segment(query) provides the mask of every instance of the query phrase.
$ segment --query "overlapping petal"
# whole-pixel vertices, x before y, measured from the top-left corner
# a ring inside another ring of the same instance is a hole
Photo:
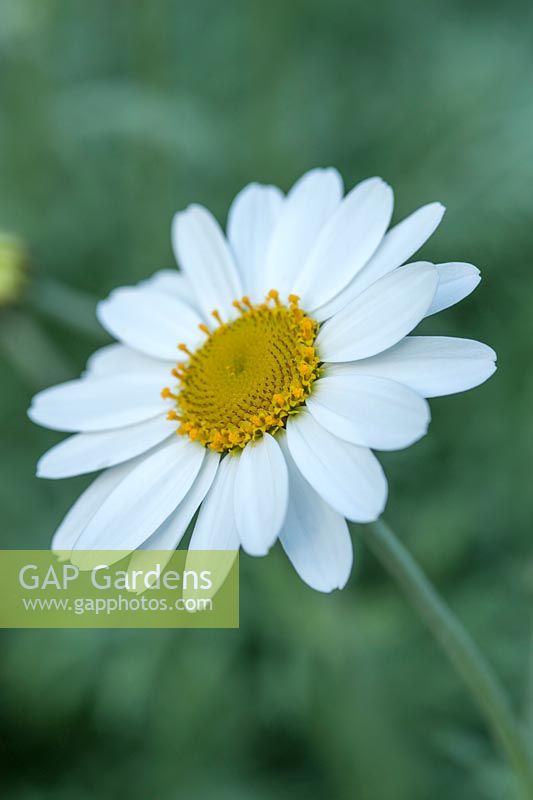
[[[236,522],[234,506],[235,484],[239,463],[236,457],[227,456],[221,461],[212,485],[200,509],[189,547],[190,551],[201,550],[224,550],[237,551],[240,545]]]
[[[46,389],[34,396],[28,415],[36,423],[55,430],[70,432],[80,432],[103,431],[128,426],[159,416],[168,410],[168,402],[161,398],[161,379],[159,374],[142,373],[128,373],[128,374],[96,378],[87,378],[71,381]]]
[[[293,291],[294,279],[302,269],[324,225],[336,210],[341,202],[343,189],[342,179],[335,169],[316,169],[307,173],[293,186],[284,202],[281,214],[270,239],[266,259],[264,276],[259,288],[265,292],[275,287],[283,298]]]
[[[69,552],[84,529],[115,488],[142,462],[142,456],[126,463],[106,470],[94,480],[79,497],[64,518],[53,536],[51,547],[53,551]]]
[[[171,443],[163,445],[140,461],[113,490],[99,507],[74,544],[74,550],[134,550],[150,537],[176,508],[191,488],[201,467],[206,451],[201,446],[181,437],[175,437]]]
[[[249,295],[254,302],[261,300],[271,287],[264,287],[264,276],[266,255],[271,236],[282,212],[283,202],[283,193],[276,187],[252,183],[247,186],[236,196],[229,210],[227,230],[228,238],[240,275],[244,293]]]
[[[243,293],[240,278],[232,255],[221,228],[211,213],[200,205],[191,205],[186,210],[175,215],[172,227],[172,240],[175,256],[193,290],[197,307],[200,308],[206,321],[211,320],[211,312],[216,308],[225,315],[233,315],[234,311],[232,304],[234,300],[240,298]]]
[[[357,185],[342,201],[337,209],[325,224],[306,262],[294,281],[293,290],[301,299],[304,308],[313,309],[327,302],[343,289],[364,266],[379,245],[389,225],[393,208],[393,194],[391,188],[379,178],[371,178]]]
[[[138,286],[148,288],[178,299],[182,302],[190,306],[194,306],[194,298],[191,286],[185,275],[179,272],[175,269],[163,269],[157,271],[149,278],[139,283]]]
[[[140,552],[150,550],[174,550],[179,544],[197,510],[213,483],[219,465],[220,455],[212,451],[207,451],[197,476],[192,486],[177,507],[163,523],[134,553],[130,562],[130,568],[135,568],[136,563],[140,560]]]
[[[478,341],[451,337],[409,336],[390,349],[370,358],[348,363],[329,365],[326,373],[331,376],[353,376],[370,375],[388,378],[410,387],[422,396],[427,398],[451,394],[468,390],[486,381],[496,370],[496,354],[492,348]]]
[[[348,519],[358,522],[369,522],[375,520],[381,513],[385,505],[387,494],[387,484],[382,468],[370,449],[349,443],[333,435],[319,424],[308,411],[303,410],[297,415],[290,418],[287,427],[287,444],[292,457],[298,468],[312,487],[336,511]]]
[[[426,262],[418,262],[393,271],[376,282],[321,327],[315,343],[324,362],[340,362],[369,357],[389,348],[409,333],[423,318],[434,297],[438,281],[438,273],[434,266]]]
[[[198,327],[202,320],[192,308],[178,299],[147,288],[125,287],[112,292],[110,296],[99,304],[97,310],[98,319],[108,332],[124,344],[149,356],[159,359],[177,359],[179,352],[177,348],[182,341],[191,347],[201,341],[201,334]]]
[[[473,292],[481,280],[480,271],[473,265],[461,262],[450,262],[436,265],[439,278],[437,289],[431,307],[426,311],[426,316],[430,316],[456,304]]]
[[[317,321],[324,321],[340,311],[375,282],[387,274],[408,261],[430,237],[438,226],[446,209],[439,203],[431,203],[420,208],[388,231],[374,254],[365,266],[343,290],[332,299],[318,308],[309,309]]]
[[[87,362],[86,369],[83,377],[107,377],[127,373],[155,373],[161,376],[162,383],[168,381],[171,369],[175,366],[176,360],[164,360],[151,357],[130,348],[120,343],[114,343],[100,348],[91,355]]]
[[[307,407],[316,421],[337,437],[352,443],[380,450],[394,450],[408,447],[425,435],[430,419],[429,405],[418,393],[400,383],[383,377],[371,376],[360,373],[351,375],[347,374],[330,375],[320,379],[315,385],[312,396],[307,400]]]
[[[266,554],[277,538],[286,513],[288,496],[288,475],[284,458],[277,442],[270,434],[265,433],[259,441],[248,444],[240,455],[236,479],[234,500],[236,523],[240,540],[244,550],[251,555],[260,556]]]
[[[326,503],[305,479],[291,457],[286,441],[286,437],[282,435],[279,440],[287,463],[289,478],[289,499],[287,512],[280,536],[281,544],[296,571],[305,583],[314,589],[323,592],[330,592],[344,587],[351,572],[353,560],[353,548],[347,524],[343,516]]]
[[[37,477],[59,479],[87,473],[114,466],[146,452],[169,437],[175,434],[175,425],[167,420],[166,414],[147,421],[109,431],[76,434],[61,442],[45,453],[39,460],[37,467]]]

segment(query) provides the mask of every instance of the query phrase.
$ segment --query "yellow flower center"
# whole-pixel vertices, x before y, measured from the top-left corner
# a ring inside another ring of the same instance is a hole
[[[260,438],[264,432],[275,433],[285,426],[288,416],[297,412],[310,394],[312,384],[319,375],[320,363],[314,344],[319,325],[300,309],[297,296],[290,294],[287,305],[282,304],[276,291],[271,289],[264,303],[253,305],[247,297],[233,303],[241,315],[233,321],[225,324],[217,311],[212,312],[219,325],[212,331],[205,325],[200,326],[207,336],[206,342],[193,353],[184,345],[178,345],[189,357],[187,362],[178,364],[173,374],[179,381],[176,391],[164,388],[162,395],[175,401],[176,409],[169,412],[169,418],[179,421],[178,434],[185,435],[218,452],[224,452],[243,447],[250,441]]]

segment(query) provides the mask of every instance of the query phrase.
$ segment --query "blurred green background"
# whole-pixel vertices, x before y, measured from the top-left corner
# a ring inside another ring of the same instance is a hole
[[[34,390],[80,373],[89,354],[105,340],[91,321],[94,299],[173,264],[168,231],[173,212],[196,200],[212,208],[222,222],[234,194],[249,180],[278,183],[284,190],[310,166],[336,165],[349,185],[378,173],[396,188],[396,221],[427,201],[440,200],[449,207],[442,226],[422,252],[430,261],[470,260],[482,269],[483,283],[465,303],[423,323],[424,332],[479,338],[498,350],[500,369],[490,383],[466,395],[433,400],[431,433],[412,449],[383,457],[391,483],[387,517],[492,660],[522,716],[532,715],[531,682],[533,378],[528,367],[532,356],[533,146],[533,8],[530,2],[416,0],[373,2],[339,0],[150,2],[125,0],[0,0],[0,230],[18,235],[29,248],[30,281],[19,305],[0,308],[1,547],[47,548],[54,529],[88,480],[39,481],[33,476],[37,456],[62,437],[31,425],[24,414]],[[510,778],[465,690],[380,565],[360,546],[349,587],[333,596],[317,595],[300,582],[278,547],[267,559],[241,561],[241,631],[2,631],[0,685],[4,796],[16,800],[76,798],[200,798],[416,800],[489,800],[513,797]],[[50,294],[61,282],[67,288],[53,320]]]

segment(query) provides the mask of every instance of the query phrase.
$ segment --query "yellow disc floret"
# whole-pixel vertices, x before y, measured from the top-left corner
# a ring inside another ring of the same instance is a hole
[[[184,344],[178,347],[189,357],[186,362],[179,363],[173,373],[179,382],[176,391],[164,388],[163,397],[174,399],[176,406],[168,415],[180,423],[177,432],[221,453],[243,447],[250,441],[259,438],[264,432],[275,433],[285,426],[288,416],[297,412],[310,394],[311,386],[320,373],[319,359],[314,344],[319,325],[299,308],[299,297],[290,294],[287,305],[282,304],[276,291],[271,290],[264,303],[253,305],[247,296],[233,303],[239,312],[238,318],[226,324],[216,310],[213,314],[219,325],[212,332],[205,324],[199,327],[208,335],[205,343],[192,353]]]

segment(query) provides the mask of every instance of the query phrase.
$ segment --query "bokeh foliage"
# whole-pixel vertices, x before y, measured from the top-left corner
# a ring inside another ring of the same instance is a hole
[[[36,458],[61,437],[31,425],[24,414],[34,389],[77,375],[99,340],[90,330],[75,332],[45,314],[45,281],[56,280],[96,298],[172,264],[168,227],[174,211],[195,200],[211,207],[222,222],[235,191],[252,179],[288,186],[305,170],[316,165],[337,165],[348,184],[381,173],[396,188],[396,220],[427,201],[439,199],[449,208],[442,227],[422,252],[430,261],[470,260],[482,269],[484,280],[475,294],[460,306],[424,323],[423,332],[479,338],[498,350],[500,370],[486,386],[463,396],[433,400],[430,435],[410,450],[383,457],[391,483],[387,516],[494,662],[522,714],[527,714],[533,560],[531,555],[533,408],[532,350],[533,130],[533,7],[527,2],[310,0],[199,0],[193,3],[168,0],[0,0],[0,228],[20,236],[30,247],[33,285],[21,307],[0,309],[1,547],[47,547],[52,531],[88,479],[46,483],[33,477]],[[319,596],[301,584],[278,548],[265,560],[242,559],[241,631],[3,632],[0,689],[5,796],[17,800],[107,797],[230,798],[364,798],[370,800],[495,800],[512,796],[508,776],[462,686],[380,567],[359,546],[355,571],[345,592]]]

